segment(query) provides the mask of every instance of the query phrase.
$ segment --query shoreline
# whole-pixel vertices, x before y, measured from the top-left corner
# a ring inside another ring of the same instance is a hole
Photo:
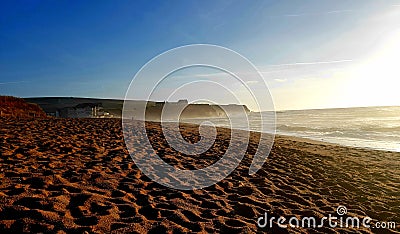
[[[350,145],[350,143],[348,144],[342,143],[344,144],[332,142],[323,139],[319,139],[321,140],[305,137],[297,136],[281,134],[276,134],[276,136],[280,136],[284,137],[293,138],[297,141],[303,141],[313,143],[315,144],[319,144],[324,145],[322,144],[338,146],[343,147],[348,147],[350,148],[363,150],[363,149],[375,151],[392,152],[396,153],[400,153],[400,148],[396,150],[391,150],[383,148],[370,147],[354,146]]]
[[[350,144],[352,143],[347,143],[347,145],[344,141],[343,143],[339,143],[323,139],[319,139],[311,137],[304,136],[300,136],[296,135],[298,133],[285,133],[287,134],[281,133],[277,133],[277,131],[275,131],[275,136],[280,136],[292,138],[296,139],[299,141],[305,141],[314,142],[317,144],[324,144],[341,146],[360,149],[375,150],[389,152],[400,152],[400,148],[391,150],[386,148],[381,148],[370,146],[371,147],[363,146],[355,146]],[[269,134],[271,133],[253,130],[237,129],[235,130],[240,130],[252,132],[263,133]],[[221,128],[225,128],[230,129],[230,128],[223,126],[217,126],[215,127]],[[195,123],[187,122],[182,122],[185,124],[193,124]]]

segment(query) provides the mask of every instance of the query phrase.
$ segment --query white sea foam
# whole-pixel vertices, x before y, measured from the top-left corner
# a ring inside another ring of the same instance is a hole
[[[308,110],[283,111],[277,112],[277,134],[294,136],[306,138],[349,146],[367,148],[400,152],[400,107],[367,107],[363,108],[355,108]],[[249,125],[245,120],[240,128],[248,130],[260,131],[260,117],[255,113],[251,113],[249,119]],[[223,118],[207,119],[205,120],[213,122],[216,126],[229,127],[229,121]],[[191,120],[185,120],[185,122],[198,123],[204,121],[201,119]],[[269,112],[262,112],[265,117]]]

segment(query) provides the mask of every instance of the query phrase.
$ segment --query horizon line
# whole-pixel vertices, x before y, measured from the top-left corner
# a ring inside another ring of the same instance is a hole
[[[337,107],[339,106],[333,107],[326,107],[314,108],[294,109],[278,109],[274,110],[275,112],[286,111],[291,111],[312,110],[317,110],[338,109],[342,109],[357,108],[361,108],[382,107],[400,107],[400,105],[371,105],[370,106],[366,105],[367,106],[349,106]],[[68,96],[38,96],[34,97],[19,97],[23,99],[36,98],[75,98],[90,99],[111,100],[122,101],[126,101],[123,99],[116,98],[92,97],[88,97]],[[261,111],[250,111],[256,113],[261,112],[265,112],[270,111],[272,110],[265,110]],[[164,101],[147,100],[147,103],[148,102],[162,102]],[[128,99],[131,101],[146,101],[146,100],[138,100]],[[245,104],[233,104],[236,105],[243,105],[248,106]],[[0,95],[1,96],[10,96],[8,95]],[[197,104],[195,103],[190,103],[189,101],[189,104]],[[219,104],[222,105],[228,105],[226,104]],[[184,100],[186,99],[181,99]]]

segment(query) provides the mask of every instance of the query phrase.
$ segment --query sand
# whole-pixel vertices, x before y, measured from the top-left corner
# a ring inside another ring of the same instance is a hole
[[[262,169],[254,175],[248,175],[248,168],[257,147],[258,133],[252,133],[245,157],[237,169],[223,181],[204,189],[191,191],[179,191],[167,188],[152,181],[136,167],[124,144],[120,119],[21,119],[1,118],[0,195],[0,233],[14,232],[85,233],[113,233],[218,232],[241,233],[266,232],[273,233],[312,232],[316,233],[363,232],[400,232],[400,153],[358,149],[289,137],[278,136],[271,153]],[[326,227],[308,229],[300,228],[281,229],[275,225],[271,228],[257,228],[257,219],[265,213],[275,216],[296,217],[311,216],[320,217],[336,214],[336,209],[340,204],[348,208],[347,215],[360,217],[369,216],[374,221],[395,221],[398,229],[387,230],[334,228]],[[200,168],[215,162],[225,150],[229,141],[229,129],[219,129],[216,144],[203,156],[191,157],[175,153],[166,144],[158,124],[149,122],[147,126],[153,145],[166,162],[177,167],[189,169]],[[186,124],[181,130],[186,139],[195,142],[199,139],[197,128]]]

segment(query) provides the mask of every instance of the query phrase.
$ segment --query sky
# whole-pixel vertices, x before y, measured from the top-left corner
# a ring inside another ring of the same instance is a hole
[[[193,44],[209,44],[221,46],[235,51],[249,60],[262,75],[268,87],[277,110],[390,105],[400,105],[400,94],[397,90],[400,85],[400,1],[353,0],[317,1],[165,1],[29,1],[2,1],[0,9],[0,95],[10,95],[22,97],[65,96],[108,98],[124,98],[130,83],[142,66],[157,55],[177,47]],[[240,103],[248,105],[252,110],[258,110],[255,104],[244,94],[245,90],[230,79],[230,75],[222,71],[209,68],[201,69],[189,68],[173,74],[155,90],[153,100],[161,99],[188,82],[203,80],[219,82],[223,80],[240,99],[236,101],[224,98],[223,93],[211,88],[198,94],[217,103]],[[246,84],[256,93],[269,92],[258,82],[249,80]],[[193,92],[182,92],[178,98],[192,99]],[[140,90],[148,84],[144,81],[135,89]]]

